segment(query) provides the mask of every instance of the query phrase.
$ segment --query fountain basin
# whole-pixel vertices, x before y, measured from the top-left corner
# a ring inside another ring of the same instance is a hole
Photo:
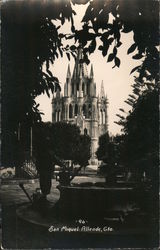
[[[139,209],[144,209],[145,204],[147,201],[147,197],[148,193],[144,189],[133,186],[123,186],[113,186],[111,187],[107,186],[103,183],[82,183],[80,184],[76,184],[69,186],[59,185],[56,187],[60,190],[59,208],[61,212],[59,212],[65,216],[80,218],[83,217],[89,218],[90,217],[104,217],[110,211],[123,211],[128,209],[132,210],[134,208]]]

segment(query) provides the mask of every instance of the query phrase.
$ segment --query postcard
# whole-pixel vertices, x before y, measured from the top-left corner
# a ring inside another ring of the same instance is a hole
[[[159,164],[159,116],[159,18],[158,14],[159,2],[154,0],[116,0],[7,0],[1,2],[1,153],[0,180],[2,240],[1,249],[137,249],[157,249],[159,245]]]

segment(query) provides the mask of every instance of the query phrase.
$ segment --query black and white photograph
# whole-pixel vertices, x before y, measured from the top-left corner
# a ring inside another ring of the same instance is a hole
[[[159,249],[159,243],[159,0],[2,0],[0,4],[1,10],[1,40],[0,44],[1,58],[1,110],[1,146],[0,169],[0,240],[2,249]]]

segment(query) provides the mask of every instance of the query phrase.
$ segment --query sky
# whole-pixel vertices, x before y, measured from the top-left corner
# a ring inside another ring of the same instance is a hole
[[[121,132],[121,127],[113,122],[120,120],[116,115],[117,113],[120,114],[119,108],[123,108],[127,112],[130,107],[124,102],[132,91],[131,85],[133,84],[134,80],[134,74],[130,75],[131,69],[140,64],[137,60],[133,60],[132,55],[127,55],[127,51],[129,46],[133,44],[133,33],[131,32],[126,34],[122,34],[121,38],[122,44],[118,51],[117,56],[120,58],[121,62],[120,68],[115,67],[113,70],[112,67],[114,66],[113,62],[107,63],[107,57],[102,57],[101,51],[97,50],[92,54],[91,54],[89,58],[91,62],[87,67],[89,74],[92,62],[93,66],[94,74],[94,79],[96,83],[97,91],[97,96],[100,91],[101,82],[103,80],[105,92],[107,96],[109,104],[108,105],[108,127],[110,135],[115,135]],[[58,77],[61,84],[61,88],[63,89],[66,78],[68,63],[70,64],[71,72],[72,74],[74,65],[74,60],[71,58],[70,62],[65,55],[63,58],[56,60],[54,64],[51,68],[54,76]],[[52,100],[52,94],[49,99],[48,96],[43,94],[35,99],[40,105],[39,109],[45,114],[41,117],[43,121],[51,121],[52,113],[52,108],[51,104]],[[81,28],[82,23],[81,22],[83,16],[85,12],[86,6],[82,5],[75,5],[73,7],[77,14],[74,19],[75,24],[76,28]],[[69,33],[70,29],[70,23],[66,22],[61,28],[61,32]],[[96,44],[99,44],[98,39]]]

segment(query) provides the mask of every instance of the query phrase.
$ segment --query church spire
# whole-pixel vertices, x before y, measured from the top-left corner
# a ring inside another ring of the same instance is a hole
[[[93,79],[94,77],[93,69],[93,65],[91,63],[91,65],[90,78]]]
[[[66,97],[70,97],[71,95],[71,75],[70,66],[68,63],[68,66],[66,78],[66,82],[64,86],[64,96]]]
[[[68,63],[67,76],[68,79],[72,77],[71,76],[70,65]]]
[[[101,83],[100,97],[101,98],[105,98],[105,93],[104,88],[103,79]]]
[[[60,93],[61,91],[59,87],[58,87],[56,91],[56,98],[60,98]]]
[[[86,63],[80,61],[83,59],[83,50],[81,46],[78,50],[77,55],[77,57],[75,61],[75,64],[73,72],[73,79],[75,79],[79,78],[80,74],[80,71],[82,67],[82,77],[86,77],[87,78],[88,76]]]

